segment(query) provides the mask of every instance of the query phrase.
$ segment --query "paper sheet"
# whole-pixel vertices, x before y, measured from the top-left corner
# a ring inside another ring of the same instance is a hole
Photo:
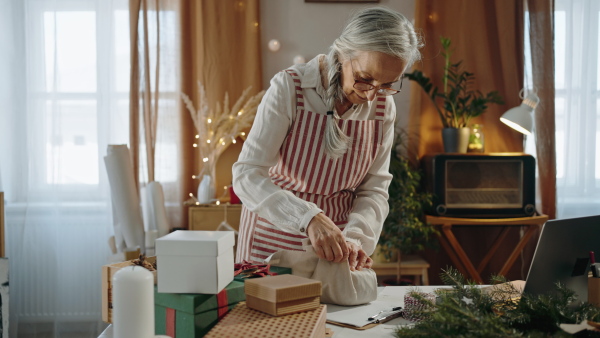
[[[362,305],[350,307],[327,304],[327,319],[328,321],[340,323],[358,327],[362,327],[366,325],[374,323],[374,321],[367,320],[369,316],[379,314],[381,310],[385,312],[380,314],[384,317],[384,313],[391,312],[392,308],[400,306],[397,301],[384,301],[376,300],[370,303]]]
[[[379,291],[377,299],[367,304],[349,307],[345,306],[332,305],[328,304],[327,311],[327,320],[333,322],[345,324],[357,327],[361,327],[373,323],[373,321],[369,321],[367,318],[382,311],[389,311],[395,307],[403,307],[403,301],[404,293],[399,293],[397,288],[382,287]]]
[[[327,320],[331,322],[335,322],[349,325],[357,327],[362,327],[372,323],[367,317],[377,314],[380,310],[388,311],[395,307],[400,307],[404,308],[404,295],[409,292],[416,291],[432,293],[434,290],[442,288],[450,288],[446,286],[417,286],[413,287],[384,287],[379,292],[377,299],[367,304],[356,306],[342,306],[327,304]]]

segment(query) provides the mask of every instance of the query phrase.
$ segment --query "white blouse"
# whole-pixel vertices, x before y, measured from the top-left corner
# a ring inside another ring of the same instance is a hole
[[[268,173],[270,168],[276,165],[279,159],[279,152],[296,116],[296,101],[295,85],[290,75],[283,71],[275,75],[258,108],[254,122],[237,161],[233,166],[233,186],[236,194],[249,210],[268,220],[278,219],[276,226],[287,232],[305,236],[304,230],[315,215],[323,211],[315,204],[301,199],[289,191],[282,189],[271,181]],[[386,97],[382,144],[372,165],[363,181],[355,191],[356,197],[343,234],[348,241],[361,245],[363,250],[369,255],[373,253],[381,231],[383,223],[389,212],[388,201],[388,189],[392,176],[389,172],[390,152],[394,142],[394,123],[396,114],[395,103],[391,97]],[[306,64],[301,64],[290,67],[300,75],[304,98],[304,106],[306,110],[325,115],[327,108],[322,98],[325,93],[319,70],[319,55]],[[341,119],[362,120],[375,120],[376,105],[371,102],[353,106]]]

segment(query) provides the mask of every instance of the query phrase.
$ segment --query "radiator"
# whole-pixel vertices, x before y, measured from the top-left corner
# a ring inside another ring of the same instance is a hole
[[[107,242],[111,232],[112,224],[109,210],[102,208],[94,208],[88,209],[79,207],[74,210],[50,211],[46,208],[32,212],[28,212],[26,217],[16,208],[12,211],[7,207],[6,227],[8,256],[10,260],[11,314],[16,316],[20,322],[43,322],[60,320],[77,321],[99,321],[101,317],[101,266],[105,264],[110,253]]]

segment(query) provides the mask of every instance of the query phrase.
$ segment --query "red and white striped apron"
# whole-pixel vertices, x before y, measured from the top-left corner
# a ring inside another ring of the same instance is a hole
[[[383,122],[386,97],[376,97],[376,120],[338,120],[341,129],[353,140],[346,154],[334,161],[325,155],[323,140],[328,116],[305,110],[300,77],[292,70],[286,70],[292,77],[296,85],[297,103],[295,121],[280,150],[279,162],[269,170],[270,179],[280,187],[292,192],[301,199],[315,203],[342,231],[345,226],[355,198],[355,190],[363,180],[375,158],[383,138]],[[245,260],[259,264],[274,252],[281,250],[303,250],[302,241],[307,235],[292,234],[282,230],[267,220],[250,211],[244,206],[242,210],[237,248],[236,263]]]

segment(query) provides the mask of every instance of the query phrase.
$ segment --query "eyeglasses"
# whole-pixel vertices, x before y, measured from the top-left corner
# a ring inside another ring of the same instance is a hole
[[[350,60],[353,75],[355,83],[354,83],[353,87],[361,91],[369,91],[377,88],[377,95],[385,96],[394,95],[400,92],[402,88],[402,79],[398,82],[388,85],[384,85],[385,87],[378,86],[374,86],[370,83],[362,81],[356,79],[355,72],[353,68],[352,60]]]

